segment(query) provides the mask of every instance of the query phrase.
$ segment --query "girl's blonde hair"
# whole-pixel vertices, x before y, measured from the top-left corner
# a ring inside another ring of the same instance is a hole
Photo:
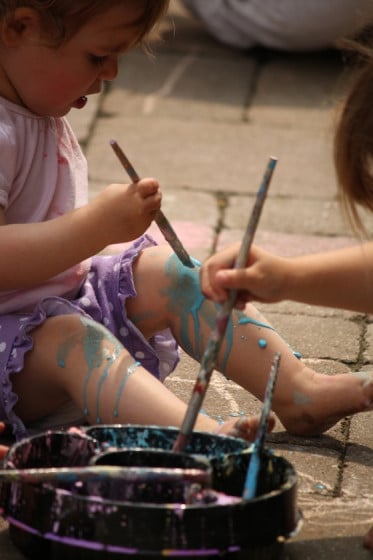
[[[358,205],[373,212],[373,49],[365,44],[344,45],[353,48],[361,58],[361,63],[343,105],[336,130],[334,144],[334,160],[341,198],[342,206],[355,230],[365,235],[365,229],[358,211]]]
[[[66,40],[70,38],[89,20],[115,6],[126,3],[135,5],[137,0],[0,0],[0,20],[6,18],[11,23],[14,10],[20,7],[27,7],[35,9],[40,15],[43,28],[48,38],[54,46],[58,46]],[[138,43],[142,43],[146,38],[155,25],[167,11],[170,0],[140,0],[144,5],[143,15],[139,23],[140,31]]]

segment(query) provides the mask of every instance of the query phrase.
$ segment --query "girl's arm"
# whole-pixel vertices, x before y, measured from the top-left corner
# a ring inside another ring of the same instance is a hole
[[[233,270],[232,267],[239,248],[238,244],[233,246],[210,258],[203,264],[201,272],[201,284],[203,293],[208,297],[222,303],[226,297],[229,289],[239,290],[239,300],[237,306],[241,308],[246,301],[255,300],[269,303],[284,300],[292,300],[311,304],[352,310],[365,313],[373,312],[373,243],[366,243],[349,248],[291,258],[284,258],[272,255],[256,247],[252,248],[247,267],[241,270]]]
[[[55,219],[39,223],[19,224],[6,224],[4,211],[0,208],[0,260],[2,264],[0,278],[0,290],[7,290],[30,287],[41,283],[100,251],[110,244],[129,241],[138,237],[146,231],[159,209],[162,201],[158,183],[153,179],[144,179],[138,183],[130,185],[114,184],[110,185],[88,204]]]

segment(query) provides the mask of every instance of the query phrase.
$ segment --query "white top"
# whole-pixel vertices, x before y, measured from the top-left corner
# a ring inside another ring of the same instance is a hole
[[[215,38],[231,46],[245,49],[257,46],[294,51],[303,51],[333,47],[335,41],[342,36],[351,35],[373,19],[373,0],[183,0],[184,4],[189,8],[202,20],[206,27]]]
[[[26,109],[0,97],[0,204],[4,209],[7,224],[40,222],[55,218],[87,203],[88,193],[87,163],[68,121],[64,118],[42,117],[35,115]],[[88,271],[89,261],[85,261],[48,280],[45,284],[25,290],[0,291],[0,314],[30,309],[43,297],[50,295],[70,297],[75,295]]]

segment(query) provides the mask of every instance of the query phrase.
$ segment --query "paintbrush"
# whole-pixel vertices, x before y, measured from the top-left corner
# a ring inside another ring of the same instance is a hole
[[[190,268],[194,268],[194,264],[170,223],[161,210],[159,210],[155,217],[155,221],[164,237],[180,260],[184,265]],[[124,153],[115,140],[111,140],[110,144],[122,165],[133,183],[137,183],[141,179],[137,173],[125,154]]]
[[[273,360],[266,389],[262,407],[261,415],[257,432],[254,442],[251,449],[251,455],[244,486],[243,499],[247,500],[255,498],[257,493],[258,479],[265,440],[268,428],[269,415],[271,410],[274,391],[279,369],[281,355],[280,353],[276,353]]]
[[[199,372],[197,378],[187,410],[179,433],[175,441],[173,448],[174,451],[183,451],[191,435],[196,419],[201,407],[217,358],[237,295],[237,290],[230,290],[228,297],[217,313],[215,327],[211,334],[201,361]],[[277,162],[276,158],[271,157],[269,161],[261,184],[256,196],[256,200],[244,235],[234,268],[242,268],[246,265],[252,243],[266,197],[273,172]]]
[[[53,467],[39,468],[11,469],[0,469],[0,483],[15,483],[19,482],[32,484],[51,483],[73,483],[86,481],[89,482],[102,482],[110,480],[120,480],[138,483],[142,481],[166,481],[190,480],[196,482],[208,482],[209,473],[205,471],[195,468],[184,469],[178,468],[169,469],[165,468],[131,467],[102,465],[98,466],[74,467],[55,468]]]

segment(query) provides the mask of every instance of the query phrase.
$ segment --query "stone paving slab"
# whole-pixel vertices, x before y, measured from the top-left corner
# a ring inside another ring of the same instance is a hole
[[[149,118],[160,118],[164,117],[196,121],[219,121],[240,123],[243,118],[243,109],[252,85],[256,63],[255,59],[248,57],[236,59],[200,58],[197,53],[183,54],[160,54],[154,59],[148,57],[141,51],[137,51],[124,58],[121,64],[121,73],[119,78],[111,88],[110,95],[106,97],[102,110],[123,115],[122,107],[125,106],[129,114],[143,115]],[[211,100],[211,91],[214,91],[214,96]]]
[[[347,82],[340,54],[333,51],[319,53],[304,54],[276,53],[272,52],[264,54],[260,77],[253,101],[247,111],[247,118],[252,122],[258,124],[267,124],[272,127],[314,128],[318,129],[324,132],[330,130],[336,110],[337,105],[346,89]]]
[[[270,156],[276,156],[279,160],[271,186],[271,196],[298,196],[301,184],[304,199],[330,199],[334,192],[334,175],[328,146],[324,142],[318,131],[311,132],[299,143],[299,132],[293,129],[271,129],[255,125],[207,122],[198,124],[190,121],[180,121],[170,118],[156,119],[150,123],[147,118],[126,115],[99,119],[95,130],[95,134],[87,150],[92,179],[104,182],[123,179],[112,154],[108,153],[108,141],[114,137],[143,176],[147,170],[147,175],[157,176],[164,188],[186,186],[204,191],[210,190],[249,195],[256,194]]]
[[[329,244],[329,249],[333,249],[338,242],[342,248],[349,242],[356,244],[356,240],[347,238],[349,227],[341,214],[339,205],[335,198],[335,192],[330,192],[330,199],[306,198],[302,190],[297,196],[278,196],[270,189],[261,218],[259,233],[276,228],[276,232],[291,234],[298,237],[302,236],[299,241],[304,242],[303,253],[308,251],[309,240],[305,236],[315,236],[309,238],[320,245],[324,240],[324,248],[328,249],[325,243]],[[228,231],[240,229],[241,234],[247,223],[249,213],[254,203],[255,197],[231,195],[228,199],[224,220],[224,224]],[[338,236],[333,246],[334,238],[330,236]],[[317,246],[310,250],[319,250]],[[227,232],[223,231],[223,235]],[[301,250],[301,242],[299,246]]]
[[[301,353],[304,358],[312,357],[316,355],[321,359],[326,358],[334,360],[340,360],[351,363],[357,360],[357,357],[360,350],[360,344],[361,330],[358,324],[347,320],[346,321],[336,318],[325,317],[321,321],[319,317],[311,316],[292,316],[289,322],[289,315],[267,313],[266,317],[268,320],[291,346],[295,350]]]

